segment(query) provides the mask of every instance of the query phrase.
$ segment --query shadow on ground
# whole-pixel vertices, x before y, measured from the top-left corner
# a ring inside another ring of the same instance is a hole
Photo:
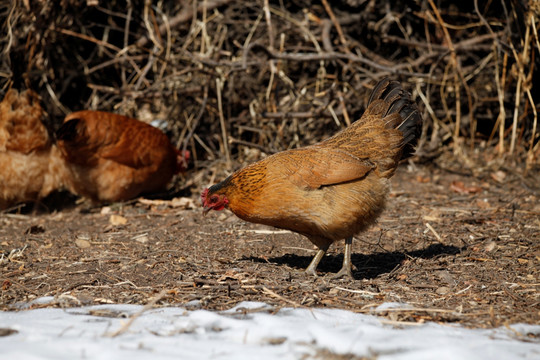
[[[433,244],[423,249],[419,250],[404,252],[379,252],[371,254],[352,254],[351,260],[353,264],[353,275],[356,280],[365,279],[373,279],[383,274],[390,273],[402,264],[404,260],[417,258],[430,259],[442,256],[459,254],[465,248],[461,248],[440,244]],[[304,269],[308,266],[313,256],[303,256],[292,254],[286,254],[282,256],[266,258],[256,257],[244,257],[240,260],[264,263],[273,263],[279,265],[286,265],[293,268]],[[343,254],[336,255],[330,254],[324,257],[318,267],[319,273],[336,273],[340,270],[343,260]]]

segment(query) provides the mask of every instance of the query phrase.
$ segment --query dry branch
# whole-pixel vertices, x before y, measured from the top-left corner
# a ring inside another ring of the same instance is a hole
[[[288,2],[217,0],[171,2],[131,1],[127,4],[114,0],[94,7],[81,0],[69,0],[56,6],[49,2],[17,3],[1,7],[6,37],[0,40],[4,55],[0,63],[0,89],[30,87],[39,91],[52,128],[58,126],[66,112],[86,107],[117,112],[141,118],[167,120],[168,129],[175,143],[191,151],[199,168],[208,160],[226,158],[228,163],[243,162],[255,154],[249,149],[272,152],[313,143],[357,119],[363,112],[368,93],[374,82],[387,75],[401,81],[424,103],[426,123],[423,143],[431,149],[452,145],[459,150],[467,142],[472,148],[492,145],[496,156],[512,154],[518,159],[527,159],[527,168],[534,169],[538,165],[540,144],[535,103],[540,102],[532,80],[539,60],[538,18],[534,8],[523,7],[520,2],[493,1],[486,4],[475,0],[456,11],[451,1],[395,2],[386,6],[375,6],[373,2],[327,1],[308,7],[300,0]]]

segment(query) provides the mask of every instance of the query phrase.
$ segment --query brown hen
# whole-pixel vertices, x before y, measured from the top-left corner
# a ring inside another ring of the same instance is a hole
[[[145,193],[154,193],[164,190],[174,174],[184,169],[184,165],[188,158],[189,152],[181,156],[179,151],[173,147],[166,135],[158,129],[141,121],[121,115],[98,111],[87,110],[69,114],[56,134],[58,146],[67,162],[73,179],[73,189],[76,194],[89,198],[94,202],[107,202],[124,201]]]
[[[69,183],[69,177],[63,160],[58,150],[51,140],[47,130],[42,121],[44,114],[38,95],[29,89],[20,93],[13,89],[9,89],[0,105],[0,210],[18,203],[30,201],[36,201],[45,197],[54,190],[60,189]]]
[[[254,163],[234,173],[223,181],[203,191],[202,196],[204,211],[228,209],[244,220],[290,230],[306,236],[319,250],[305,272],[316,276],[316,267],[332,243],[341,239],[346,239],[343,266],[336,276],[351,276],[351,248],[353,236],[363,231],[376,220],[383,210],[389,189],[389,179],[394,173],[400,159],[410,156],[421,131],[422,118],[416,105],[398,82],[385,79],[376,85],[370,97],[367,109],[361,118],[329,139],[308,147],[281,152]]]

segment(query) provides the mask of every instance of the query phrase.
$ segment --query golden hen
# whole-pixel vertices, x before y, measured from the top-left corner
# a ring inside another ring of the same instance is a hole
[[[42,121],[44,114],[38,95],[29,89],[20,93],[13,89],[9,89],[0,105],[0,210],[21,202],[36,201],[45,197],[54,190],[61,189],[69,183],[69,176],[66,170],[64,162],[57,148],[52,142],[47,130]]]
[[[422,118],[416,104],[398,82],[384,79],[376,85],[370,97],[367,109],[361,118],[325,141],[307,147],[280,152],[248,166],[234,173],[221,182],[204,190],[201,195],[204,215],[211,210],[221,210],[227,208],[244,220],[290,230],[306,236],[319,250],[307,268],[306,273],[316,276],[316,267],[332,243],[345,238],[345,250],[342,269],[334,277],[348,276],[352,278],[351,265],[351,248],[353,236],[364,230],[376,220],[383,210],[389,189],[389,179],[394,173],[400,159],[410,156],[421,132]]]
[[[89,198],[94,202],[111,202],[128,200],[141,194],[163,191],[173,175],[183,170],[189,156],[189,152],[182,154],[174,148],[165,134],[157,128],[132,118],[112,113],[86,110],[72,113],[66,116],[63,124],[56,132],[57,144],[68,164],[73,180],[73,189],[76,194]]]

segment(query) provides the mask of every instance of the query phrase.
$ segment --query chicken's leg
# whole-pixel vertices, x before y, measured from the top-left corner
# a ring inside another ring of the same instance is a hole
[[[319,263],[325,254],[328,248],[328,246],[325,248],[319,248],[318,252],[317,253],[313,258],[311,262],[305,271],[308,274],[317,277],[316,269]]]
[[[340,278],[344,276],[349,278],[350,279],[354,280],[354,278],[352,274],[351,266],[351,262],[352,242],[353,239],[354,238],[350,237],[345,239],[345,246],[343,263],[342,267],[338,273],[333,276],[333,278]]]

